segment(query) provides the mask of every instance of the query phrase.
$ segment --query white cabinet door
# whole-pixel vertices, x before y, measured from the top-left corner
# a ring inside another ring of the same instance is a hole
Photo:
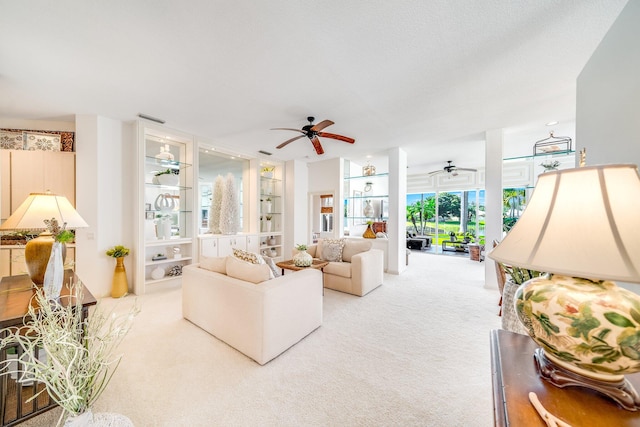
[[[260,247],[260,240],[258,236],[256,235],[250,235],[246,236],[246,250],[250,252],[257,253],[259,253]]]
[[[234,254],[233,253],[233,249],[247,250],[247,240],[245,236],[226,236],[218,238],[219,247],[218,248],[218,256],[222,257]]]
[[[200,238],[200,256],[211,257],[218,257],[218,238],[210,238]]]

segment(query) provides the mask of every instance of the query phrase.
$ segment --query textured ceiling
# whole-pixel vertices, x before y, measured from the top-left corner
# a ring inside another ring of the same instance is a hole
[[[96,114],[123,120],[134,120],[139,112],[164,119],[167,126],[200,135],[207,141],[254,155],[262,148],[280,159],[319,159],[305,138],[277,151],[274,146],[296,135],[292,132],[268,130],[273,127],[303,127],[309,115],[337,123],[326,130],[356,138],[355,146],[324,138],[325,158],[340,156],[361,162],[367,154],[375,157],[390,147],[401,147],[408,152],[410,173],[440,168],[449,159],[461,166],[483,166],[482,134],[488,129],[505,128],[506,141],[524,141],[529,144],[548,135],[544,123],[558,119],[563,133],[574,133],[576,77],[623,7],[627,0],[469,0],[343,1],[274,0],[194,1],[141,0],[29,1],[0,0],[0,117],[47,120],[70,119],[75,114]]]

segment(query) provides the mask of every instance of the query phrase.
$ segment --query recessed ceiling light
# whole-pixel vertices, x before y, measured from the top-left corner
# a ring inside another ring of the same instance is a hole
[[[558,124],[560,122],[556,121],[552,121],[547,123],[546,122],[546,126],[553,126]]]

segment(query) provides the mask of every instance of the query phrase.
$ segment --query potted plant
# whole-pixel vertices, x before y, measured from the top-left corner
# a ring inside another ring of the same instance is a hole
[[[265,228],[265,230],[267,233],[271,231],[272,221],[272,215],[266,215]]]
[[[128,292],[128,284],[124,262],[124,258],[129,254],[130,250],[122,245],[116,245],[106,251],[106,255],[116,259],[116,264],[112,281],[111,297],[118,298],[125,296]]]
[[[22,356],[17,366],[18,373],[27,373],[30,379],[44,384],[45,388],[27,400],[33,400],[46,390],[53,400],[63,409],[58,425],[66,418],[65,426],[82,426],[91,425],[93,417],[91,408],[108,385],[121,359],[122,355],[114,355],[115,350],[131,328],[133,319],[139,310],[136,304],[125,314],[119,314],[114,311],[106,313],[98,306],[87,319],[83,314],[83,287],[81,283],[70,283],[70,294],[62,297],[63,301],[48,299],[41,288],[35,288],[33,302],[29,305],[23,326],[6,328],[0,331],[0,349],[18,349]],[[0,375],[11,374],[5,368],[11,360],[0,362]],[[44,350],[46,357],[37,357]]]
[[[307,267],[311,266],[313,262],[313,258],[310,254],[306,252],[308,248],[303,244],[299,244],[295,247],[298,252],[293,256],[293,262],[295,266],[302,267]]]
[[[265,209],[267,213],[271,213],[272,205],[272,201],[270,197],[268,197],[265,202]]]
[[[266,166],[261,168],[261,175],[266,178],[273,178],[275,167],[276,166]]]

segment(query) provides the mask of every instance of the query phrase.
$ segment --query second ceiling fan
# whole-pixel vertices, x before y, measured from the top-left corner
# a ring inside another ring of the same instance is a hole
[[[443,169],[434,171],[428,173],[429,176],[445,173],[450,174],[453,176],[457,176],[458,175],[458,171],[477,172],[477,169],[467,168],[460,168],[452,164],[454,162],[450,161],[446,161],[448,163]]]
[[[277,149],[281,149],[290,143],[301,138],[306,137],[310,140],[317,154],[322,155],[324,151],[318,137],[334,139],[352,144],[355,142],[355,139],[340,135],[326,132],[322,132],[322,130],[329,126],[334,124],[334,122],[330,120],[324,120],[314,125],[313,123],[315,118],[311,116],[307,117],[309,124],[302,127],[302,129],[288,128],[272,128],[272,130],[289,130],[302,133],[303,134],[285,141],[276,147]]]

